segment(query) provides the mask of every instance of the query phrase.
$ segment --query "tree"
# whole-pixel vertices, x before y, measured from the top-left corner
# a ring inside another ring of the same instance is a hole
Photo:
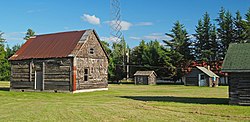
[[[234,26],[234,21],[232,16],[230,12],[229,11],[225,11],[224,7],[223,9],[222,7],[219,13],[219,17],[216,20],[218,24],[219,28],[217,28],[218,34],[218,38],[220,39],[221,47],[220,45],[221,50],[220,55],[221,58],[224,58],[225,55],[227,50],[230,43],[234,43],[235,41],[235,36],[234,31],[235,33]]]
[[[207,12],[203,15],[203,19],[198,21],[198,25],[196,27],[196,32],[194,35],[195,38],[196,36],[195,47],[196,60],[201,61],[207,61],[205,62],[213,61],[218,59],[218,54],[217,54],[219,47],[219,45],[217,37],[217,33],[215,25],[212,25],[210,19],[209,15]]]
[[[6,58],[6,52],[4,46],[5,39],[1,36],[3,36],[3,34],[4,33],[0,32],[0,81],[9,80],[10,72],[10,66],[7,59]]]
[[[113,58],[111,52],[112,52],[110,48],[109,47],[109,43],[108,43],[105,41],[101,41],[101,43],[104,49],[109,57],[109,61],[108,72],[108,79],[110,80],[114,80],[115,78],[115,64],[113,60]]]
[[[142,40],[139,45],[140,46],[136,46],[136,47],[132,49],[132,53],[131,60],[134,64],[142,65],[146,64],[146,59],[144,58],[145,54],[145,51],[147,50],[145,50],[147,47],[144,40]]]
[[[108,47],[110,46],[108,42],[105,41],[101,41],[101,43],[108,56],[111,54],[111,49]]]
[[[201,60],[203,56],[202,55],[202,51],[205,49],[203,49],[205,41],[203,37],[203,24],[202,20],[198,20],[198,25],[196,27],[196,34],[194,34],[195,39],[196,37],[195,47],[195,51],[194,49],[195,55],[196,60]]]
[[[248,11],[245,15],[245,21],[241,22],[243,23],[244,33],[245,31],[244,39],[246,39],[246,41],[250,42],[250,7]]]
[[[210,38],[211,46],[210,50],[211,52],[211,56],[210,60],[212,61],[219,60],[219,54],[218,56],[219,49],[220,47],[218,46],[220,46],[218,40],[216,26],[214,25],[211,26],[210,34]]]
[[[110,74],[112,71],[112,73],[114,77],[109,78],[113,81],[118,81],[126,77],[126,57],[127,59],[126,54],[126,52],[130,51],[129,50],[129,48],[128,48],[124,38],[122,38],[120,42],[114,42],[112,46],[112,52],[110,57],[111,57],[112,64],[110,64]]]
[[[183,24],[181,24],[178,20],[174,25],[171,31],[171,33],[167,33],[165,34],[173,39],[169,40],[163,40],[163,41],[166,45],[165,44],[166,48],[170,47],[170,58],[172,59],[171,64],[176,67],[176,73],[174,74],[176,79],[176,80],[181,78],[184,74],[184,69],[188,66],[190,62],[193,58],[190,48],[191,44],[188,34]],[[166,51],[168,50],[166,49],[165,49]]]
[[[19,44],[14,45],[11,49],[8,44],[7,46],[6,49],[6,59],[10,58],[13,54],[15,54],[18,49],[20,49],[21,45]]]
[[[151,41],[147,43],[143,40],[142,40],[139,45],[139,46],[134,47],[132,50],[131,59],[132,66],[131,72],[134,73],[139,70],[151,70],[155,71],[158,75],[160,77],[167,77],[171,76],[171,71],[173,68],[172,64],[170,62],[171,60],[169,56],[168,52],[165,51],[163,46],[156,40],[155,41]]]
[[[243,22],[242,17],[239,11],[236,12],[236,17],[234,19],[235,30],[234,35],[235,33],[234,37],[235,35],[235,42],[240,43],[244,43],[246,40],[246,34],[244,28],[244,20]]]
[[[26,33],[26,37],[25,35],[24,40],[28,40],[30,37],[35,36],[35,33],[32,29],[28,29]]]
[[[5,38],[4,40],[3,35],[4,33],[0,31],[0,45],[2,46],[5,41]]]

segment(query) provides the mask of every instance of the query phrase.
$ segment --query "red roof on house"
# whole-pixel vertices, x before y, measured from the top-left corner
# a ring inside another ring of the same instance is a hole
[[[9,60],[20,60],[24,59],[41,58],[51,58],[68,57],[68,55],[72,52],[83,35],[86,31],[87,30],[83,30],[81,31],[76,31],[66,32],[56,33],[52,34],[38,35],[27,40],[25,44],[11,57],[10,58]]]

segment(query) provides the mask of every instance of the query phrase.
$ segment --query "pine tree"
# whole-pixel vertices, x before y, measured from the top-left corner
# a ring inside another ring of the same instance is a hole
[[[248,11],[245,15],[245,21],[243,21],[243,26],[245,34],[244,37],[248,43],[249,41],[250,43],[250,7]]]
[[[220,39],[221,47],[220,57],[223,58],[224,58],[225,55],[227,50],[230,43],[234,43],[235,41],[235,36],[234,31],[235,33],[234,27],[234,23],[233,18],[230,12],[229,11],[225,11],[224,7],[223,9],[222,7],[219,13],[219,17],[216,20],[218,23],[219,28],[217,29],[218,33],[218,38]]]
[[[198,25],[196,27],[195,34],[193,34],[196,39],[195,46],[194,44],[195,48],[195,52],[194,50],[195,53],[195,57],[197,61],[198,60],[202,59],[202,50],[204,50],[205,40],[204,42],[203,31],[203,24],[202,20],[198,20]]]
[[[210,36],[211,50],[210,48],[211,54],[211,60],[214,61],[219,60],[219,54],[218,56],[219,48],[220,48],[219,45],[217,34],[216,26],[214,25],[212,25],[211,28],[210,32]]]
[[[166,45],[166,47],[170,47],[170,58],[173,60],[171,61],[172,65],[176,67],[176,74],[174,74],[174,79],[177,80],[181,78],[184,74],[184,70],[189,64],[193,58],[192,53],[191,55],[190,45],[191,45],[189,37],[187,32],[183,24],[181,24],[178,20],[174,25],[171,31],[171,33],[167,33],[165,34],[173,39],[169,40],[163,40],[163,41]]]
[[[238,43],[244,43],[246,40],[246,34],[244,30],[244,26],[243,28],[244,24],[244,21],[243,23],[242,17],[239,11],[236,12],[236,17],[234,19],[235,30],[234,35],[235,33],[234,37],[235,35],[235,42]]]

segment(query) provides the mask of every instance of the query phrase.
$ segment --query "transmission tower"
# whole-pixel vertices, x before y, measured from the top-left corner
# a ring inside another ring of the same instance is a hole
[[[122,36],[121,28],[122,30],[121,21],[121,16],[120,11],[121,13],[120,4],[119,0],[110,0],[111,17],[110,25],[111,33],[110,31],[111,37],[112,37],[116,40],[113,41],[119,42],[121,40]]]

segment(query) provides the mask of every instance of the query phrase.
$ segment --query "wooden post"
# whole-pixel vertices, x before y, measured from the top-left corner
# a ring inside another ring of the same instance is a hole
[[[45,73],[45,62],[43,62],[42,67],[42,90],[44,90],[45,84],[44,86]]]
[[[37,81],[37,77],[36,72],[35,70],[35,75],[34,88],[36,91],[37,87],[37,83],[36,85]]]

